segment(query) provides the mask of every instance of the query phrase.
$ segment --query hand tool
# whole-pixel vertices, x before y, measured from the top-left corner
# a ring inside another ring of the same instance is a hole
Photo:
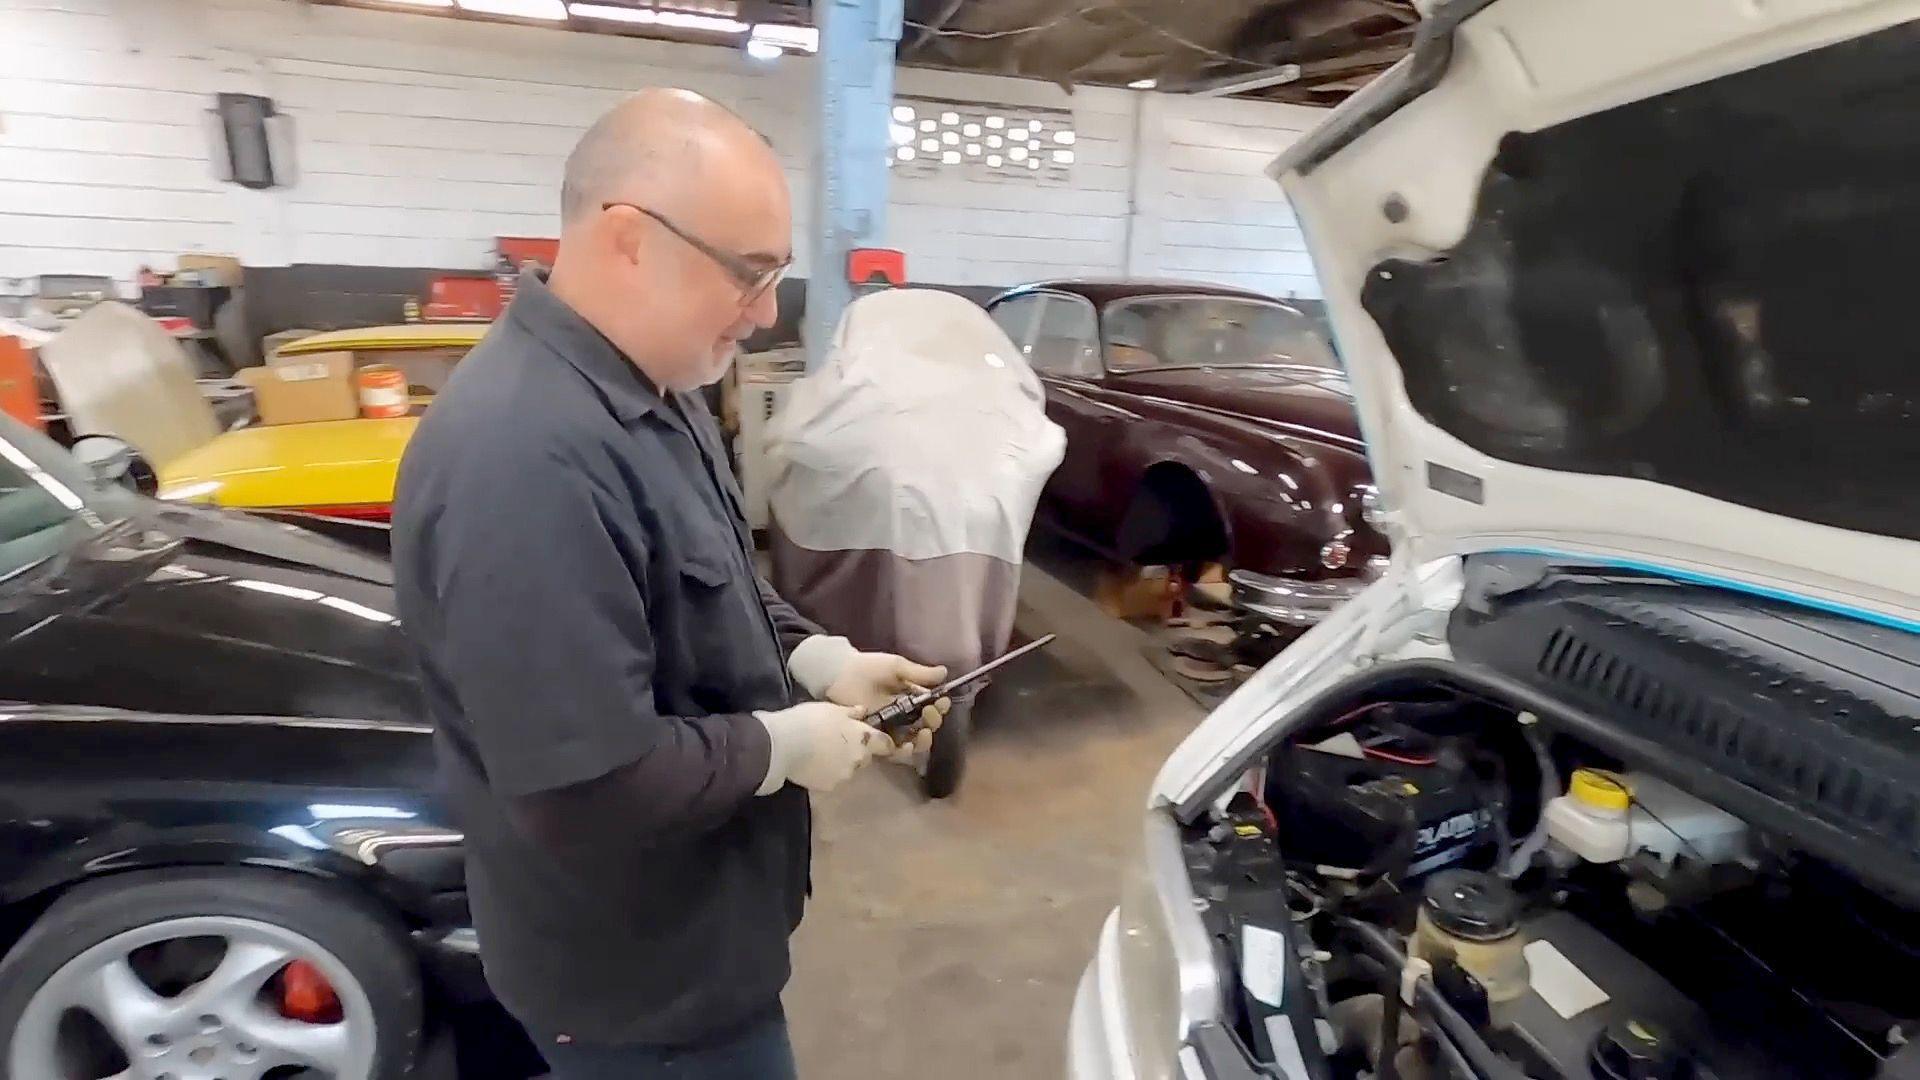
[[[938,686],[901,695],[867,716],[866,720],[900,744],[916,733],[923,709],[981,680],[1004,665],[1051,643],[1057,635],[1049,633]]]

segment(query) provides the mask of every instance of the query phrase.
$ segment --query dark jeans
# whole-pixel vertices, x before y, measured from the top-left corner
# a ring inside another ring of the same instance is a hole
[[[767,1080],[798,1080],[783,1013],[777,1014],[713,1043],[683,1048],[637,1045],[611,1046],[559,1040],[554,1036],[539,1037],[539,1047],[552,1069],[551,1080]]]

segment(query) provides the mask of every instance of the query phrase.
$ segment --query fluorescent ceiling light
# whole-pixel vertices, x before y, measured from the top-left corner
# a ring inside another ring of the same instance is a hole
[[[912,142],[914,135],[913,127],[901,124],[891,124],[890,129],[890,140],[895,145],[904,145]]]
[[[569,13],[576,17],[641,25],[657,25],[675,28],[735,34],[748,30],[749,24],[733,19],[707,14],[672,10],[632,8],[592,3],[573,3],[568,6]]]
[[[933,132],[939,127],[938,122],[932,119],[924,119],[919,122],[919,129],[923,132]]]
[[[985,123],[987,128],[994,129],[1000,129],[1005,127],[1005,118],[997,115],[987,117]]]
[[[631,23],[640,27],[672,27],[686,31],[711,31],[720,35],[736,35],[747,28],[747,22],[696,12],[663,12],[654,8],[615,8],[609,4],[568,4],[565,11],[581,19],[602,19],[611,23]]]
[[[958,145],[960,138],[957,132],[947,131],[942,133],[941,138],[944,143],[948,145]]]
[[[568,5],[570,14],[579,17],[642,24],[652,24],[659,13],[648,9],[640,9],[590,3],[572,3]]]
[[[1027,157],[1027,148],[1023,146],[1014,146],[1009,151],[1009,156],[1013,161],[1018,162],[1025,160]]]
[[[784,50],[781,46],[755,38],[748,40],[745,52],[754,59],[765,61],[776,59],[784,54]]]
[[[899,161],[910,161],[914,159],[916,155],[915,149],[910,146],[901,146],[896,151],[895,155]]]
[[[944,164],[958,164],[961,159],[960,154],[955,151],[947,151],[942,154],[942,160]]]
[[[1157,80],[1152,78],[1147,78],[1136,80],[1127,84],[1129,88],[1139,90],[1146,90],[1153,89],[1157,84]]]
[[[999,154],[987,155],[986,162],[989,167],[999,168],[1003,163],[1003,159]]]
[[[960,117],[956,112],[949,111],[942,113],[940,119],[941,123],[949,125],[953,125],[959,123]]]
[[[697,13],[665,10],[658,12],[657,22],[661,25],[670,27],[697,30],[709,30],[720,33],[736,34],[748,29],[748,24],[734,19]]]
[[[1030,170],[1037,170],[1041,164],[1038,158],[1029,158],[1026,164]]]
[[[1070,130],[1063,130],[1054,132],[1053,139],[1055,143],[1063,145],[1070,145],[1074,144],[1076,140],[1076,136],[1074,132]]]
[[[973,123],[968,123],[962,128],[963,134],[970,138],[975,138],[981,136],[981,129],[980,125]]]
[[[1299,64],[1288,64],[1268,70],[1211,82],[1195,96],[1208,97],[1240,93],[1298,81],[1303,74]]]
[[[781,48],[810,53],[818,52],[818,29],[813,27],[770,23],[757,23],[751,27],[750,40]]]
[[[965,151],[968,156],[978,156],[982,150],[978,143],[970,143],[965,146]]]
[[[920,144],[920,149],[929,152],[937,152],[941,144],[935,139],[929,138],[923,140]]]
[[[1074,153],[1070,150],[1054,150],[1052,154],[1053,161],[1062,164],[1071,164],[1074,160]]]
[[[457,0],[457,6],[462,10],[477,14],[487,14],[532,19],[563,21],[567,16],[566,5],[560,0]]]
[[[916,117],[915,111],[911,106],[903,105],[895,105],[892,110],[893,119],[905,123],[911,123]]]

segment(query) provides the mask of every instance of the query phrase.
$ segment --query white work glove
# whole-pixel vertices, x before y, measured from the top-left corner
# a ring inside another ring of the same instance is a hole
[[[754,794],[770,795],[788,781],[816,792],[828,791],[844,782],[876,753],[893,751],[891,740],[859,718],[860,711],[828,702],[809,702],[782,710],[752,714],[768,731],[771,749],[767,775]]]
[[[863,714],[874,712],[900,695],[935,686],[947,679],[946,667],[922,665],[895,654],[859,651],[844,637],[817,635],[804,639],[789,657],[788,668],[795,681],[813,697],[855,708]],[[895,748],[887,738],[880,754],[895,762],[909,763],[926,752],[952,703],[944,698],[923,710],[919,730],[913,739]]]

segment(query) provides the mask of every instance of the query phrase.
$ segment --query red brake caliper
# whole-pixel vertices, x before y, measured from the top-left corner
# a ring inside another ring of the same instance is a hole
[[[305,960],[294,960],[282,971],[280,979],[280,1011],[284,1017],[310,1023],[333,1023],[341,1020],[339,1001],[331,984],[316,966]]]

